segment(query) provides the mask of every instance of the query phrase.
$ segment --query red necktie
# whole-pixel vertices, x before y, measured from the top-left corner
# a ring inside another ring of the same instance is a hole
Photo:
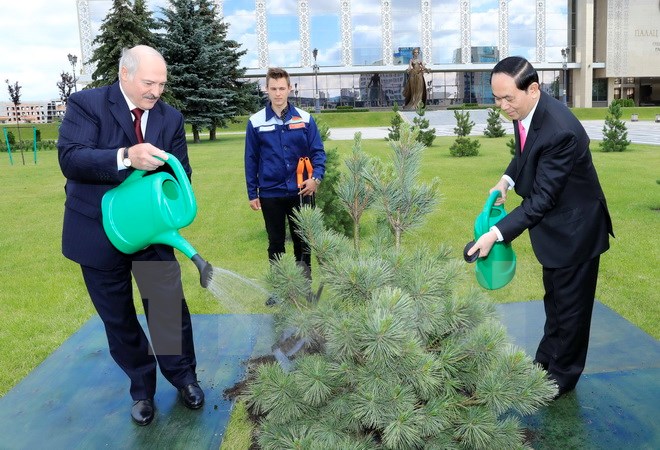
[[[139,108],[136,108],[131,111],[134,115],[135,116],[134,123],[134,127],[137,138],[138,143],[142,143],[144,142],[141,125],[141,119],[142,115],[145,111]]]
[[[523,152],[524,144],[525,146],[526,136],[526,131],[521,121],[518,121],[518,126],[520,139],[520,143],[521,153]]]

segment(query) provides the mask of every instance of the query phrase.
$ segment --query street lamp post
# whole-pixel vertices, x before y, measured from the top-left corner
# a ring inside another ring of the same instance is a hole
[[[563,72],[563,101],[564,105],[567,105],[567,60],[570,54],[570,50],[567,46],[567,48],[561,48],[561,52],[563,60],[562,64]]]
[[[76,67],[77,62],[78,58],[76,55],[68,54],[68,59],[70,63],[72,66],[73,74],[74,92],[77,92],[77,88]]]
[[[318,86],[318,75],[319,67],[317,61],[318,49],[314,47],[313,52],[314,63],[313,68],[315,79],[315,113],[320,113],[320,106]]]

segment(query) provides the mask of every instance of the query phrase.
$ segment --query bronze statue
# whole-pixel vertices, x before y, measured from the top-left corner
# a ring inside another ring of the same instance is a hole
[[[413,56],[409,62],[409,66],[406,71],[408,75],[408,79],[403,92],[404,100],[405,102],[404,109],[416,109],[420,102],[426,107],[426,85],[424,77],[424,72],[430,73],[430,70],[425,67],[424,64],[419,56],[419,48],[415,48],[413,51]]]

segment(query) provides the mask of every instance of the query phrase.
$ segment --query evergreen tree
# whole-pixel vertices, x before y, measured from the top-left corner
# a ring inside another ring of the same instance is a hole
[[[413,125],[419,129],[419,133],[417,138],[418,142],[419,142],[428,147],[432,145],[435,138],[435,128],[429,129],[429,121],[425,117],[425,108],[423,103],[419,103],[417,107],[416,112],[417,116],[413,118]]]
[[[244,113],[254,105],[252,83],[239,82],[238,79],[244,75],[244,70],[238,67],[239,58],[245,53],[237,51],[238,43],[226,40],[227,26],[218,18],[215,4],[207,0],[170,0],[170,8],[162,9],[164,17],[160,22],[165,32],[160,42],[163,54],[170,64],[170,90],[175,104],[182,112],[186,118],[186,122],[192,125],[194,143],[200,142],[200,132],[204,129],[210,130],[210,139],[214,139],[217,127],[223,127],[239,113]]]
[[[399,109],[398,105],[395,101],[392,110],[394,114],[391,120],[391,128],[388,128],[388,135],[387,140],[398,140],[400,136],[400,130],[403,120],[399,113]]]
[[[506,144],[510,151],[511,156],[512,155],[515,155],[515,142],[514,138],[511,138]]]
[[[154,24],[151,14],[147,9],[144,0],[136,0],[133,9],[129,0],[113,0],[113,4],[103,22],[99,33],[93,41],[95,48],[88,63],[96,65],[92,77],[92,82],[87,85],[91,88],[113,84],[118,78],[118,65],[123,48],[132,48],[136,45],[147,45],[154,46],[155,38],[151,30]]]
[[[326,155],[325,172],[322,184],[316,195],[316,205],[322,212],[325,226],[328,228],[344,234],[350,234],[352,230],[352,223],[351,218],[347,212],[342,206],[340,198],[338,194],[341,185],[339,168],[340,164],[340,158],[339,153],[336,147],[330,148],[327,147],[327,140],[330,134],[329,126],[318,118],[317,124],[322,140],[326,145],[325,151]]]
[[[358,250],[346,237],[326,229],[319,209],[303,208],[297,216],[306,240],[319,260],[319,277],[328,290],[317,302],[307,302],[309,287],[292,256],[287,254],[271,266],[269,279],[282,301],[275,320],[282,329],[292,329],[308,343],[307,351],[298,353],[293,361],[257,366],[253,380],[248,381],[247,399],[250,410],[257,418],[256,437],[263,450],[288,448],[333,449],[497,449],[524,448],[521,425],[515,415],[529,415],[548,402],[558,391],[545,372],[519,349],[509,345],[504,327],[498,323],[494,305],[479,291],[459,288],[465,263],[451,258],[449,250],[442,246],[409,249],[385,244],[381,236]],[[400,186],[399,201],[430,206],[435,191],[422,189],[414,174],[419,173],[422,147],[408,127],[403,127],[401,141],[390,143],[393,150],[392,169],[373,175],[386,177],[376,184]],[[418,209],[417,221],[431,210],[424,207]],[[386,208],[378,208],[378,213],[389,215]],[[392,181],[399,175],[407,181]],[[374,189],[377,197],[384,190]]]
[[[202,20],[207,11],[200,12],[199,0],[170,0],[170,8],[160,8],[164,17],[159,22],[164,31],[160,43],[163,55],[169,63],[168,81],[170,86],[170,93],[174,99],[174,103],[181,111],[186,119],[186,123],[192,125],[193,141],[199,144],[201,130],[212,128],[214,116],[224,107],[222,100],[225,94],[215,81],[219,76],[221,69],[216,53],[221,49],[217,41],[213,40],[214,26],[209,20]]]
[[[353,231],[352,229],[353,242],[355,250],[359,250],[360,244],[360,223],[363,214],[372,203],[374,199],[373,190],[371,186],[367,183],[363,175],[367,170],[370,164],[370,159],[362,149],[361,142],[361,132],[356,132],[354,138],[354,142],[351,155],[345,161],[346,166],[348,171],[342,175],[341,180],[338,186],[337,194],[347,211],[352,222]]]
[[[457,125],[454,129],[454,132],[457,136],[456,140],[450,147],[450,154],[453,156],[477,156],[479,153],[480,142],[476,139],[472,139],[468,137],[475,124],[470,118],[469,111],[460,112],[455,109],[454,114],[457,121]]]
[[[390,227],[394,238],[394,244],[397,249],[401,246],[402,234],[419,225],[426,214],[432,210],[435,204],[435,195],[437,191],[437,179],[428,185],[419,184],[417,180],[421,163],[421,158],[423,151],[426,147],[418,140],[419,130],[405,124],[401,126],[400,139],[396,141],[388,141],[394,153],[394,160],[392,166],[381,166],[375,165],[363,174],[374,190],[377,199],[376,203]]]
[[[627,128],[624,121],[621,120],[622,112],[621,107],[619,102],[612,102],[609,106],[603,129],[603,139],[600,143],[600,146],[603,152],[622,152],[626,150],[630,142],[627,138]]]
[[[212,124],[210,128],[210,140],[215,140],[217,127],[226,128],[228,122],[233,121],[237,115],[253,113],[259,109],[259,100],[254,94],[257,82],[240,81],[245,78],[246,67],[239,67],[240,59],[248,50],[240,50],[240,44],[236,41],[227,39],[228,25],[217,15],[215,3],[209,0],[200,0],[200,14],[203,20],[211,25],[213,32],[210,39],[217,44],[218,52],[215,57],[219,59],[219,76],[213,80],[223,96],[222,101],[224,107],[217,110],[212,118]]]
[[[501,120],[499,108],[490,108],[488,111],[487,125],[484,131],[484,135],[490,138],[495,138],[504,136],[506,133]]]

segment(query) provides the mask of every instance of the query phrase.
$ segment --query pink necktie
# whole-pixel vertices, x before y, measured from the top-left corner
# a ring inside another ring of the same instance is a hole
[[[523,152],[524,144],[525,146],[526,136],[526,131],[521,121],[518,121],[518,126],[520,139],[520,143],[521,153]]]
[[[144,141],[141,126],[141,119],[142,115],[145,111],[139,108],[136,108],[130,111],[135,115],[134,123],[134,127],[137,138],[138,143],[143,143]]]

